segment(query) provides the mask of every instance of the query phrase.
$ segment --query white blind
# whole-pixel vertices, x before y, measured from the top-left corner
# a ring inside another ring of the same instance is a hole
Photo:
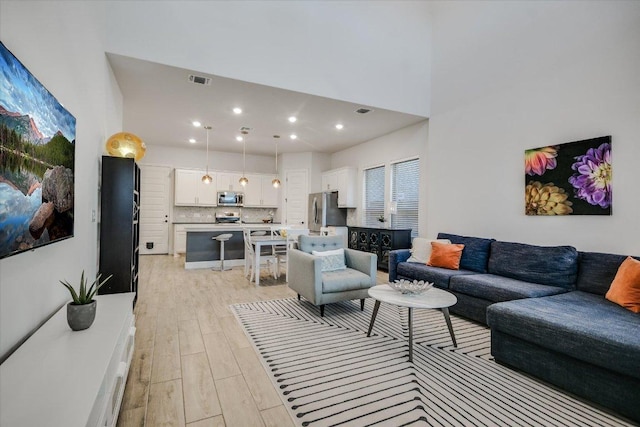
[[[397,204],[397,210],[395,214],[391,215],[392,221],[391,223],[394,228],[412,228],[412,237],[418,236],[418,215],[419,193],[419,159],[405,161],[391,164],[391,178],[392,182],[391,195],[391,200]]]
[[[375,167],[364,171],[364,180],[365,194],[363,220],[365,226],[376,226],[380,224],[377,217],[384,216],[385,172],[385,166]]]

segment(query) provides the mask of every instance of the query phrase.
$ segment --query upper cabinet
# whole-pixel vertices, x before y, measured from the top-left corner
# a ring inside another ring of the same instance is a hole
[[[338,191],[338,207],[345,208],[353,208],[357,207],[356,193],[357,185],[357,168],[346,167],[323,172],[322,176],[322,191]]]
[[[239,181],[242,176],[242,173],[230,172],[216,172],[217,180],[217,191],[226,191],[243,192],[245,188],[240,185]]]
[[[279,204],[279,189],[273,187],[272,183],[273,175],[245,174],[249,181],[247,185],[243,187],[244,195],[244,207],[271,207],[276,208]]]
[[[209,184],[202,183],[202,177],[206,171],[196,170],[191,170],[175,169],[175,175],[174,198],[174,204],[181,206],[217,206],[217,193],[216,174],[210,170],[209,173],[214,180]]]

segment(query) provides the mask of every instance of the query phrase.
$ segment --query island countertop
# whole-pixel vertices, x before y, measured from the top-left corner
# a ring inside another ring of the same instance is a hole
[[[253,224],[241,223],[231,223],[227,224],[223,223],[185,223],[183,224],[177,224],[182,226],[186,232],[205,231],[230,230],[236,230],[240,231],[246,229],[270,230],[272,226],[278,226],[282,224],[258,223]]]

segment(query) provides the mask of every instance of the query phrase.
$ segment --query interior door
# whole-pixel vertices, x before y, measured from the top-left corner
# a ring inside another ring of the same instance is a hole
[[[171,167],[155,166],[140,165],[141,183],[140,232],[140,254],[168,254],[169,220],[169,212],[171,193]]]
[[[285,173],[285,223],[288,225],[306,225],[308,209],[307,211],[308,187],[307,170],[301,169],[299,170],[286,170]]]

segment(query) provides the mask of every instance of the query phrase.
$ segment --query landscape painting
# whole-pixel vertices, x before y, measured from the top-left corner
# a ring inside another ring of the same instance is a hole
[[[76,120],[0,41],[0,259],[5,257],[53,242],[74,236],[74,169]]]
[[[558,215],[612,215],[612,178],[611,135],[591,139],[525,150],[525,215],[553,216]]]

